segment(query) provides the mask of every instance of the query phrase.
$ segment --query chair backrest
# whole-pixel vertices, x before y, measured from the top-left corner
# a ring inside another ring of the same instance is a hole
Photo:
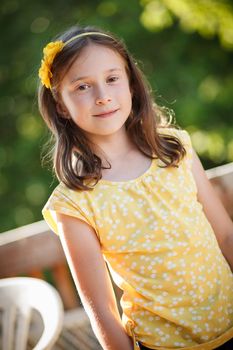
[[[29,331],[32,313],[35,309],[39,314],[43,322],[43,327],[42,334],[33,350],[46,350],[51,348],[57,340],[63,325],[63,314],[64,314],[62,301],[56,289],[46,282],[39,279],[27,277],[13,277],[13,278],[0,279],[0,309],[3,315],[2,322],[2,344],[0,344],[0,348],[6,350],[26,350],[29,336]]]

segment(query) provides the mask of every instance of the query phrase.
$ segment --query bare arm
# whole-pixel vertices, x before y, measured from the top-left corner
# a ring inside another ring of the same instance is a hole
[[[221,250],[223,254],[228,262],[233,272],[233,223],[230,218],[221,202],[207,177],[200,161],[197,155],[193,149],[193,163],[192,170],[197,187],[198,191],[198,201],[202,204],[204,212],[215,233],[217,239]]]
[[[99,242],[93,229],[86,223],[76,218],[62,214],[56,214],[57,218],[59,234],[64,251],[74,280],[82,302],[85,309],[88,315],[94,332],[104,350],[118,350],[120,349],[129,350],[133,349],[132,341],[123,328],[118,310],[112,285],[101,251]]]

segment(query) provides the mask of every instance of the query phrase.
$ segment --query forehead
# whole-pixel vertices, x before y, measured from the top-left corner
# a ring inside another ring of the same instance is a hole
[[[100,73],[109,71],[113,69],[118,69],[125,70],[125,61],[119,53],[115,50],[105,46],[97,44],[91,44],[82,49],[82,50],[78,56],[74,61],[70,68],[66,74],[65,79],[71,82],[79,76],[89,76],[87,77],[95,76]]]

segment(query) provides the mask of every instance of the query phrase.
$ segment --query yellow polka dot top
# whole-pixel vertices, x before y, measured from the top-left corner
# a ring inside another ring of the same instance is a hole
[[[149,169],[142,175],[135,179],[128,181],[114,182],[107,180],[100,180],[93,191],[79,191],[71,190],[61,183],[56,187],[42,211],[44,217],[51,229],[57,233],[57,224],[53,218],[53,211],[79,218],[93,227],[100,242],[103,255],[108,264],[114,281],[123,291],[121,305],[123,310],[122,321],[127,333],[134,338],[134,349],[139,349],[138,342],[152,349],[168,350],[175,349],[214,349],[233,337],[233,275],[218,245],[213,231],[203,212],[202,206],[197,200],[197,190],[191,170],[192,150],[190,136],[186,131],[166,128],[158,131],[176,136],[182,141],[187,153],[180,163],[178,168],[161,168],[162,162],[157,159],[153,160]]]

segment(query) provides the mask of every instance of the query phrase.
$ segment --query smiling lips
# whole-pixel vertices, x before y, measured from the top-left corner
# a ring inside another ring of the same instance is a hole
[[[94,117],[106,118],[112,116],[116,111],[117,113],[118,109],[114,109],[116,110],[107,111],[100,114],[94,115]]]

